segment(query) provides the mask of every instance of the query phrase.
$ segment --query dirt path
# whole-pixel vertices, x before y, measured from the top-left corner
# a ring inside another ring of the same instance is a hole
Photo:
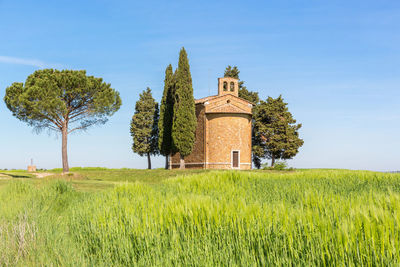
[[[55,175],[52,173],[31,173],[34,175],[38,178],[43,178],[48,176]]]
[[[10,179],[11,177],[7,175],[3,174],[0,174],[0,180],[5,179]]]

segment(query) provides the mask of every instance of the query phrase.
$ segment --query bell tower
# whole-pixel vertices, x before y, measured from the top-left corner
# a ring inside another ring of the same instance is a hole
[[[229,77],[226,77],[222,78],[218,78],[218,95],[232,94],[233,95],[237,97],[238,97],[238,79],[233,78]]]

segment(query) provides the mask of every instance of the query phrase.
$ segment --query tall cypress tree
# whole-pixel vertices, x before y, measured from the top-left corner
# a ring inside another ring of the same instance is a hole
[[[141,156],[147,156],[148,160],[148,169],[151,169],[151,162],[150,155],[154,155],[158,154],[158,113],[159,115],[158,105],[152,96],[150,88],[148,88],[140,94],[140,99],[136,103],[135,108],[135,112],[132,118],[130,131],[133,138],[133,143],[132,148],[133,152],[137,153]]]
[[[158,126],[159,130],[159,134],[158,145],[160,153],[166,157],[165,169],[169,168],[168,167],[168,159],[169,155],[173,153],[172,138],[171,134],[172,134],[173,111],[174,107],[174,78],[173,69],[171,63],[166,69],[165,73],[164,88],[163,95],[160,106],[160,116]]]
[[[282,95],[275,99],[268,96],[267,101],[261,101],[257,108],[254,127],[255,141],[253,144],[253,151],[258,157],[271,159],[271,167],[274,167],[275,161],[277,159],[292,159],[298,152],[299,148],[303,145],[304,141],[300,139],[298,131],[302,125],[297,123],[287,108],[287,103],[283,102]]]
[[[180,162],[180,168],[184,170],[185,166],[184,157],[188,156],[192,151],[195,140],[195,132],[197,123],[195,111],[195,102],[193,94],[192,81],[189,63],[185,49],[183,47],[180,52],[179,61],[175,79],[174,110],[172,132],[172,138],[174,146],[180,154],[181,159]]]

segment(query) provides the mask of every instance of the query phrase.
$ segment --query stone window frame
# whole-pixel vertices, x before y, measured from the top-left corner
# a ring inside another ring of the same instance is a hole
[[[230,83],[230,91],[233,92],[235,91],[235,84],[232,80]]]
[[[231,168],[234,169],[240,169],[240,150],[232,150],[231,153]],[[233,164],[233,156],[234,152],[238,152],[238,167],[234,167]]]

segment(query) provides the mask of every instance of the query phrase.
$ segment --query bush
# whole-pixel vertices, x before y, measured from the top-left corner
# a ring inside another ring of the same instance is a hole
[[[277,162],[276,162],[273,168],[275,169],[273,170],[283,170],[287,169],[287,163],[284,161],[279,161]]]
[[[269,169],[268,164],[268,162],[261,164],[261,169],[265,170]]]
[[[284,161],[277,161],[273,167],[268,167],[268,163],[266,163],[262,164],[263,170],[293,170],[293,168],[288,168],[288,166],[286,162]]]

